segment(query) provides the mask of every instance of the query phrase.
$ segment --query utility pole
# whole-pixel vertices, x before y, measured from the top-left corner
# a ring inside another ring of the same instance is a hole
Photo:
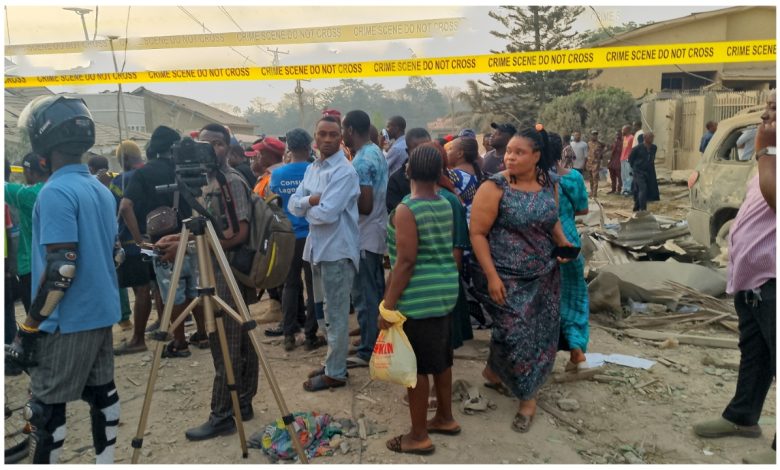
[[[129,137],[129,133],[127,129],[127,118],[121,81],[118,85],[118,89],[117,106],[118,106],[117,117],[119,133],[119,138],[120,142],[123,140],[122,135],[122,129],[124,128],[126,137]],[[110,44],[115,72],[119,73],[118,65],[116,59],[113,41],[119,38],[116,36],[108,36]],[[120,112],[124,119],[124,126],[120,117]]]
[[[302,129],[304,126],[304,101],[303,96],[304,90],[301,85],[302,80],[297,78],[296,83],[294,91],[297,96],[298,101],[299,113],[299,124]],[[274,57],[272,61],[272,66],[277,67],[280,65],[279,54],[289,54],[289,51],[280,51],[278,48],[274,49],[267,48],[266,50],[271,53],[272,53]]]
[[[87,9],[70,7],[68,8],[62,8],[65,10],[72,11],[76,13],[76,14],[80,16],[86,41],[90,41],[87,29],[86,22],[84,16],[92,12],[92,9]]]

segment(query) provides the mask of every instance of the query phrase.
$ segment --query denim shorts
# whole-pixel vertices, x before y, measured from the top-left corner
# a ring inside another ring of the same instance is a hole
[[[179,305],[183,304],[187,298],[192,299],[197,298],[198,274],[197,261],[194,256],[187,253],[184,257],[181,273],[175,295],[174,304]],[[158,257],[154,257],[153,262],[158,284],[163,301],[167,299],[168,294],[172,280],[174,263],[163,261]]]

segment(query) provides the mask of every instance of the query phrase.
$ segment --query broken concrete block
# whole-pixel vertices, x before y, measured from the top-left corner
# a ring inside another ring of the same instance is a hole
[[[574,399],[561,399],[556,403],[560,409],[564,411],[575,411],[579,410],[580,406],[579,402]]]

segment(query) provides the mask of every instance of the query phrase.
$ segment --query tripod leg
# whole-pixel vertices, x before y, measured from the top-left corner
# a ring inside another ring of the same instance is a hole
[[[233,368],[229,352],[227,338],[222,313],[215,314],[216,303],[213,298],[215,290],[215,277],[208,248],[203,235],[197,235],[196,241],[199,265],[201,269],[199,274],[203,290],[210,292],[204,296],[204,316],[206,320],[206,328],[209,333],[216,332],[219,342],[219,347],[221,351],[223,364],[225,368],[227,387],[230,393],[235,420],[239,435],[243,458],[248,458],[248,451],[238,397],[238,392]]]
[[[136,435],[131,444],[133,448],[132,463],[136,464],[140,455],[140,451],[143,444],[143,438],[151,405],[152,396],[161,359],[162,350],[164,343],[163,341],[157,341],[153,355],[153,359],[151,367],[140,418]],[[160,325],[161,331],[167,331],[169,324],[175,298],[175,294],[181,273],[189,235],[189,231],[187,227],[183,227],[180,236],[180,241],[176,254],[170,288],[166,299],[165,306]]]
[[[308,459],[294,427],[294,417],[289,411],[269,363],[254,332],[248,332],[249,336],[256,352],[263,372],[266,377],[280,411],[293,445],[301,463],[308,464]],[[207,221],[206,225],[208,242],[215,256],[244,322],[247,323],[252,322],[248,309],[239,289],[223,251],[219,243],[218,237],[210,221]]]

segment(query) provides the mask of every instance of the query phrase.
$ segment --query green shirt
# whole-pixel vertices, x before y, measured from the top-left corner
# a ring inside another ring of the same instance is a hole
[[[32,237],[32,219],[33,209],[38,195],[44,184],[43,182],[30,186],[24,185],[17,183],[7,182],[5,185],[5,202],[18,210],[20,226],[20,239],[17,257],[17,267],[19,276],[31,273],[31,265],[30,261]]]
[[[468,225],[466,218],[466,211],[463,205],[456,195],[443,188],[438,191],[438,194],[449,202],[452,209],[453,221],[453,248],[459,248],[465,250],[470,250],[471,248]]]
[[[445,198],[439,197],[433,200],[413,199],[408,194],[401,203],[410,209],[415,219],[418,237],[418,251],[414,271],[408,284],[397,303],[397,310],[408,318],[421,319],[445,316],[451,312],[457,300],[459,288],[458,273],[452,253],[453,245],[453,213],[451,205]],[[395,229],[393,222],[395,210],[388,221],[388,248],[391,264],[395,265],[397,253]]]

